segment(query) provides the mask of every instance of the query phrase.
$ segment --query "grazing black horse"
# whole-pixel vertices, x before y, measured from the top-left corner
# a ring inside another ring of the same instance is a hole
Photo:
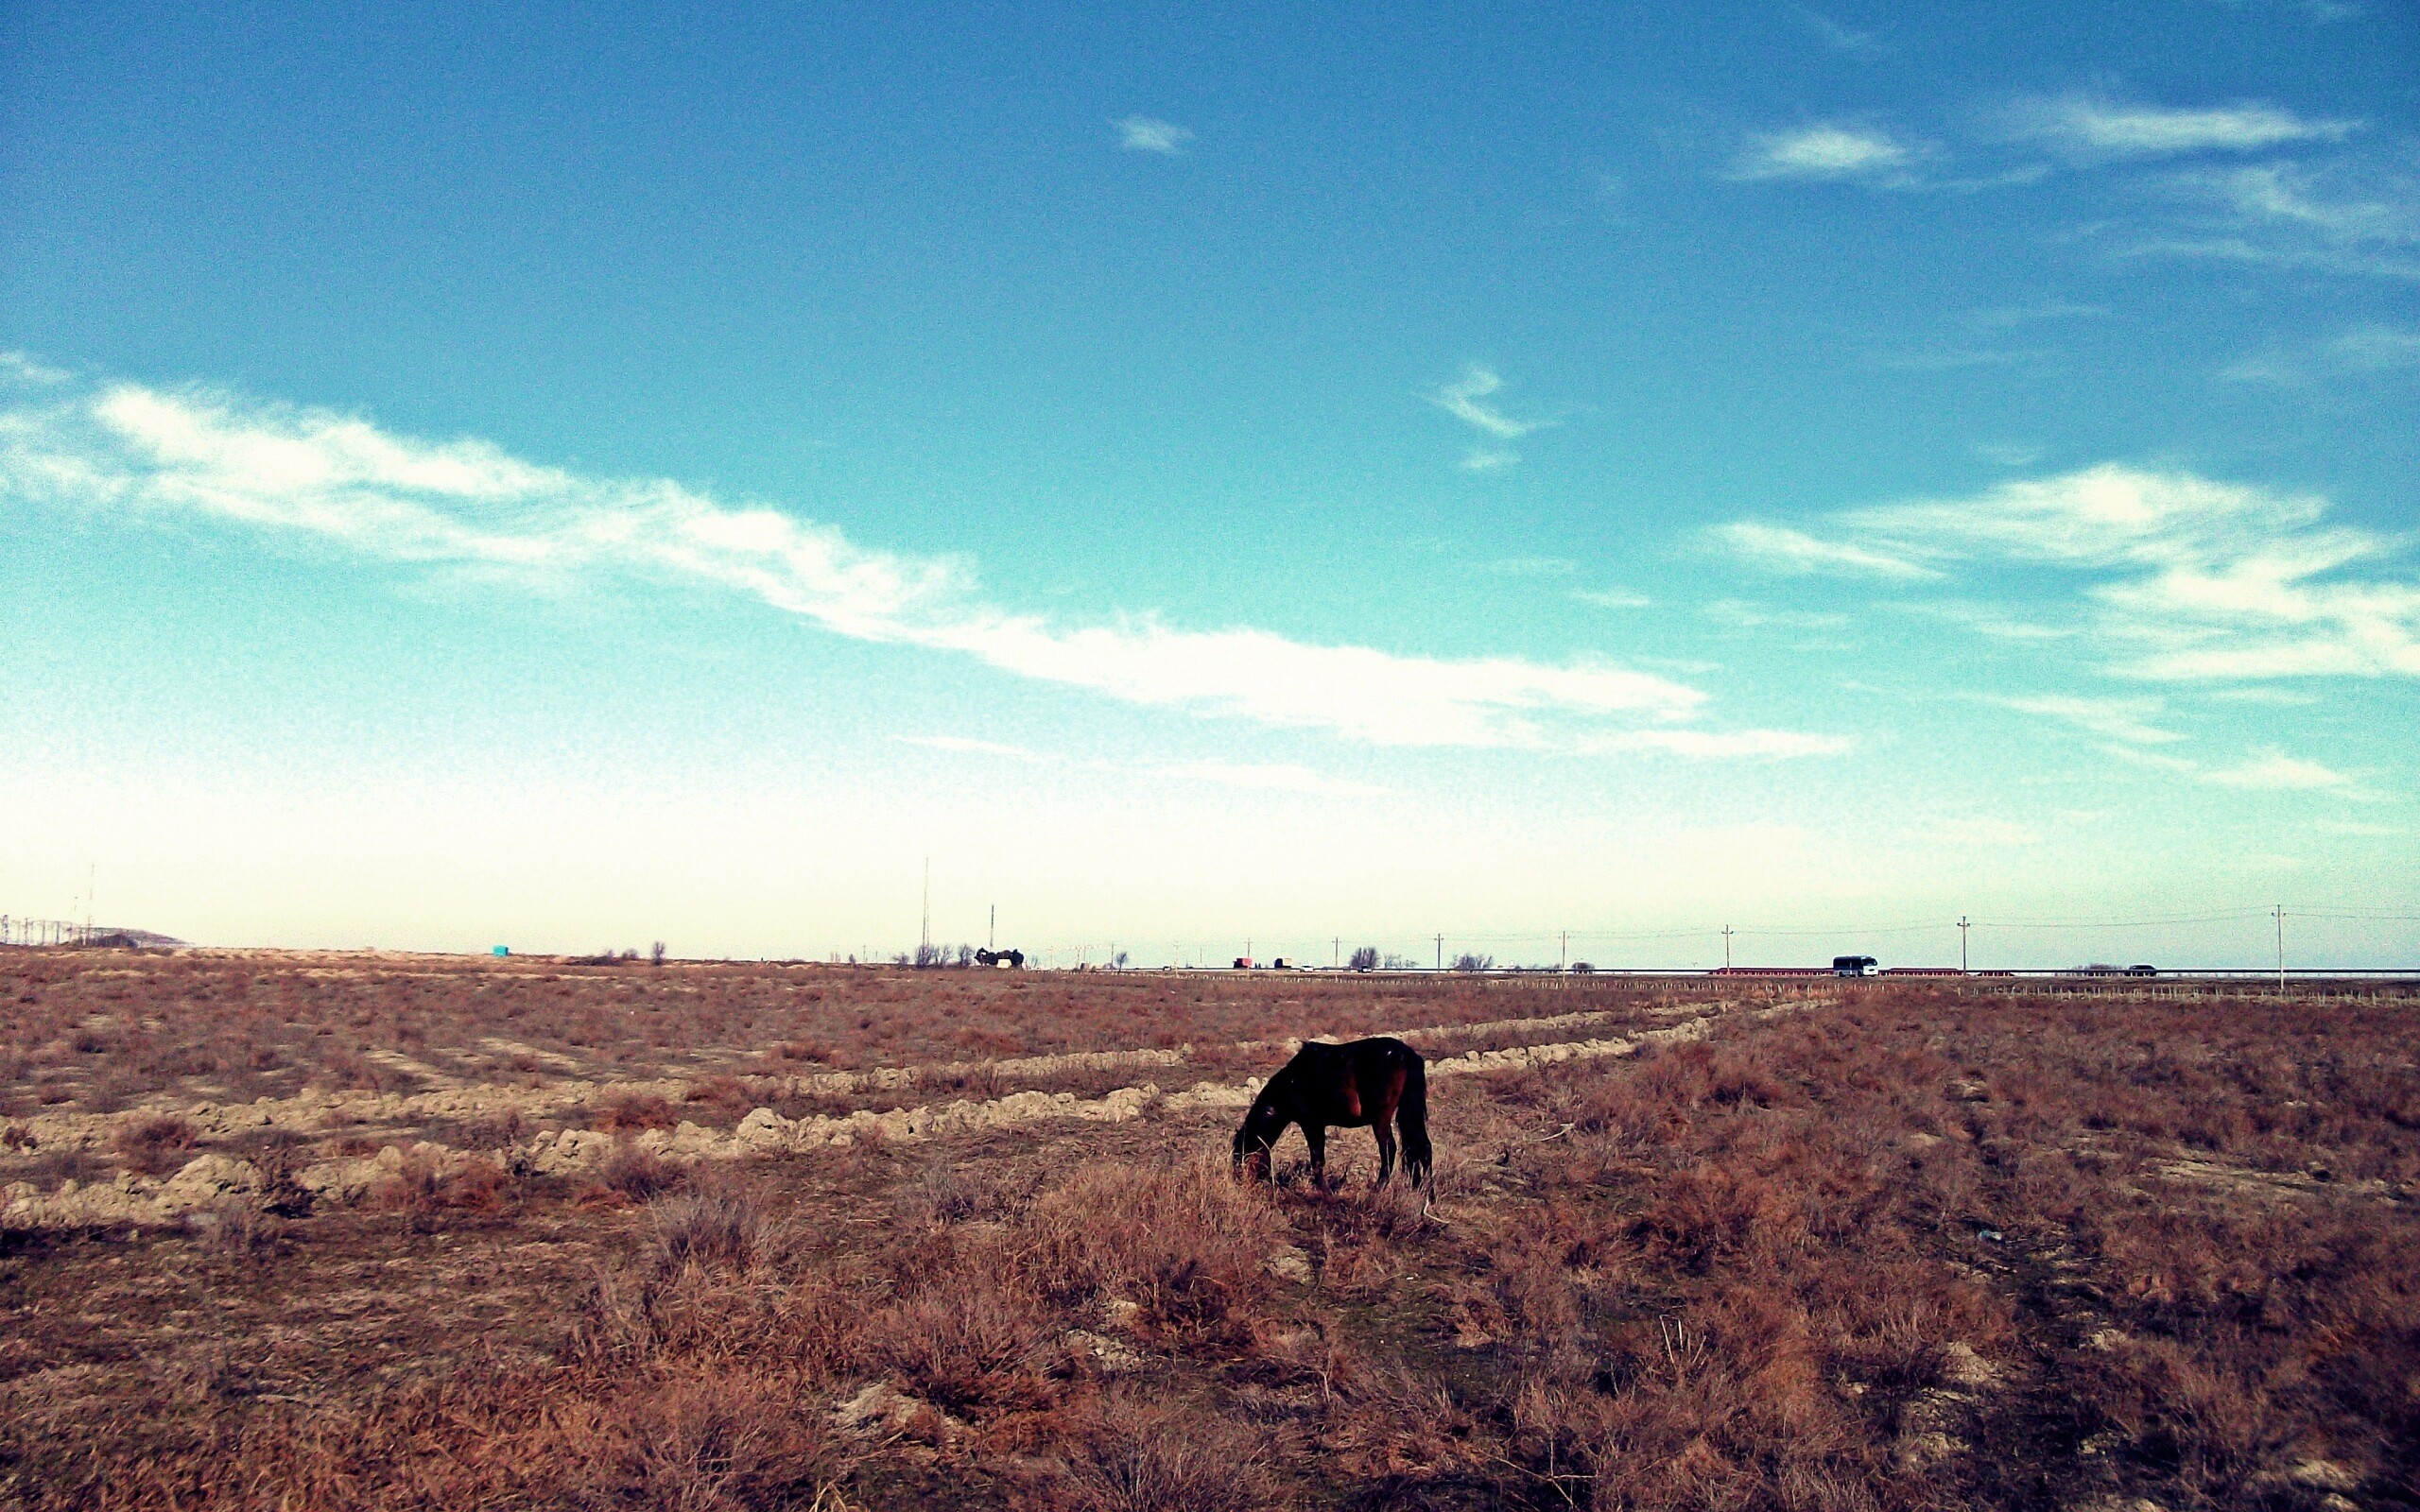
[[[1416,1186],[1426,1178],[1432,1163],[1432,1148],[1426,1125],[1425,1063],[1417,1052],[1394,1038],[1372,1038],[1340,1044],[1310,1041],[1260,1090],[1234,1141],[1234,1160],[1238,1171],[1251,1161],[1255,1178],[1268,1172],[1272,1147],[1288,1124],[1300,1125],[1308,1147],[1314,1180],[1323,1187],[1326,1134],[1330,1125],[1373,1127],[1379,1152],[1378,1185],[1388,1182],[1397,1155],[1392,1121],[1400,1129],[1406,1173]]]

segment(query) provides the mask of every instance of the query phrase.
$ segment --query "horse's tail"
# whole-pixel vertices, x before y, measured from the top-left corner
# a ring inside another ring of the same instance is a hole
[[[1409,1063],[1396,1114],[1406,1177],[1416,1186],[1426,1182],[1433,1164],[1433,1150],[1426,1125],[1425,1063],[1416,1052],[1407,1050]]]

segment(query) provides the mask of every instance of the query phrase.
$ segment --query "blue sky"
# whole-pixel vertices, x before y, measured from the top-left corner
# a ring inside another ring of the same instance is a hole
[[[1740,960],[1795,961],[1860,944],[1894,961],[1953,961],[1963,913],[1980,962],[2264,961],[2280,901],[2297,949],[2348,965],[2420,956],[2420,22],[2389,6],[2172,0],[2124,8],[1899,8],[1151,9],[265,8],[243,14],[22,3],[0,25],[0,627],[10,649],[0,708],[0,912],[102,914],[206,941],[577,950],[663,937],[694,954],[886,953],[914,941],[923,862],[933,858],[935,930],[1069,953],[1325,954],[1333,938],[1548,960],[1718,962],[1726,920]]]

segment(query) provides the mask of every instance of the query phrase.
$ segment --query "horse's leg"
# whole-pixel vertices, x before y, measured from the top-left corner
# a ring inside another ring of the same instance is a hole
[[[1402,1098],[1406,1078],[1400,1068],[1392,1068],[1380,1082],[1379,1094],[1372,1110],[1374,1114],[1372,1125],[1379,1153],[1379,1162],[1375,1185],[1382,1189],[1390,1179],[1395,1162],[1397,1144],[1392,1126]]]
[[[1325,1191],[1325,1160],[1326,1127],[1322,1125],[1305,1122],[1302,1126],[1308,1148],[1315,1188]]]

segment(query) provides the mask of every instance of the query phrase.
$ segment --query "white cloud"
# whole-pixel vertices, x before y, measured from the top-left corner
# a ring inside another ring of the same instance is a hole
[[[2092,627],[2113,655],[2113,671],[2161,681],[2263,680],[2309,676],[2420,676],[2420,581],[2375,575],[2399,544],[2362,529],[2329,524],[2326,502],[2315,496],[2217,482],[2191,474],[2107,464],[2057,476],[2003,483],[1976,496],[1858,508],[1834,517],[1835,533],[1821,537],[1795,531],[1767,539],[1760,524],[1725,527],[1724,538],[1782,562],[1853,564],[1868,558],[1945,573],[1964,562],[2002,562],[2050,567],[2083,576]]]
[[[2076,633],[2072,628],[2050,626],[2019,617],[1997,606],[1948,600],[1894,601],[1886,606],[1895,610],[1948,623],[1995,639],[2020,642],[2046,642],[2069,638]]]
[[[0,351],[0,376],[26,385],[46,387],[68,382],[70,375],[38,362],[26,353],[15,351]]]
[[[2355,780],[2317,763],[2273,752],[2230,768],[2205,771],[2202,780],[2217,785],[2261,791],[2350,791]]]
[[[2157,698],[2113,698],[2048,695],[2017,697],[1988,697],[1984,701],[2025,713],[2060,720],[2100,736],[2130,745],[2160,745],[2184,740],[2184,735],[2149,722],[2164,708]]]
[[[2189,775],[2198,773],[2201,769],[2199,763],[2189,759],[2119,744],[2112,744],[2101,747],[2104,754],[2129,764],[2157,770]]]
[[[1935,570],[1901,556],[1842,541],[1824,540],[1791,528],[1744,521],[1713,527],[1715,537],[1735,551],[1772,569],[1799,573],[1831,573],[1905,579],[1922,579],[1939,576]]]
[[[1748,180],[1874,179],[1898,180],[1913,159],[1913,151],[1878,129],[1836,124],[1819,124],[1796,130],[1757,134],[1733,163],[1732,177]]]
[[[2204,692],[2204,697],[2224,702],[2291,708],[2308,707],[2320,701],[2316,695],[2286,689],[2256,685],[2215,688]]]
[[[1558,423],[1553,421],[1523,421],[1509,416],[1484,401],[1503,387],[1501,377],[1482,365],[1472,364],[1461,380],[1425,396],[1428,401],[1497,442],[1510,441]],[[1459,466],[1469,472],[1489,472],[1511,466],[1519,460],[1518,454],[1502,445],[1482,443],[1467,453]]]
[[[2179,229],[2143,239],[2121,249],[2134,255],[2182,256],[2285,266],[2306,266],[2341,274],[2420,280],[2420,185],[2410,167],[2352,159],[2316,167],[2286,162],[2172,174],[2163,180],[2169,193],[2202,211]]]
[[[2142,158],[2212,151],[2251,152],[2299,142],[2342,140],[2361,123],[2337,120],[2309,120],[2268,104],[2249,102],[2216,108],[2183,109],[2124,104],[2093,96],[2072,95],[2060,98],[2023,102],[2014,111],[2019,135],[2042,141],[2073,156],[2087,158]]]
[[[1835,51],[1860,58],[1870,58],[1879,54],[1885,49],[1875,32],[1846,26],[1823,13],[1804,6],[1792,6],[1792,9],[1810,31]]]
[[[2029,467],[2040,460],[2045,454],[2045,448],[2037,444],[2012,442],[1976,442],[1969,448],[1978,455],[1999,466],[2013,469]]]
[[[2420,235],[2420,215],[2409,195],[2363,198],[2340,192],[2319,174],[2295,164],[2273,163],[2240,167],[2222,174],[2182,176],[2175,181],[2208,194],[2249,220],[2287,223],[2343,242],[2409,242]]]
[[[0,410],[0,502],[233,524],[380,558],[562,581],[613,575],[731,590],[853,639],[956,652],[1017,676],[1145,706],[1242,718],[1388,746],[1565,747],[1610,726],[1685,720],[1703,712],[1705,695],[1670,679],[1587,658],[1553,664],[1510,656],[1442,659],[1350,644],[1313,644],[1257,628],[1181,629],[1147,616],[1075,626],[984,603],[962,563],[861,548],[838,531],[761,505],[726,505],[670,481],[598,479],[524,462],[480,441],[430,443],[392,436],[359,419],[199,392],[172,393],[123,385]]]
[[[2107,464],[2050,478],[2004,482],[1977,497],[1853,509],[1840,517],[1867,548],[1941,558],[1994,556],[2070,567],[2176,567],[2236,554],[2312,525],[2325,511],[2325,503],[2310,495],[2281,495],[2253,487],[2215,483],[2183,472],[2159,472]],[[2332,549],[2349,549],[2348,537]]]
[[[1740,629],[1780,628],[1808,631],[1841,629],[1849,625],[1849,617],[1842,613],[1773,608],[1745,600],[1727,598],[1706,602],[1700,610],[1706,618]]]
[[[1196,133],[1182,126],[1142,115],[1133,115],[1113,123],[1120,134],[1120,146],[1126,149],[1169,155],[1179,154]]]
[[[1504,387],[1501,378],[1488,368],[1475,364],[1467,369],[1462,379],[1427,396],[1430,402],[1488,436],[1503,440],[1514,439],[1551,425],[1553,421],[1529,421],[1512,419],[1483,401]]]
[[[1629,609],[1651,607],[1653,601],[1647,596],[1624,589],[1612,588],[1601,590],[1572,590],[1571,596],[1576,599],[1606,609]]]
[[[2274,350],[2239,358],[2220,370],[2218,376],[2224,381],[2295,387],[2325,380],[2373,378],[2420,366],[2420,332],[2376,322],[2349,327],[2334,337],[2299,352]]]
[[[2326,351],[2330,357],[2349,371],[2378,372],[2420,367],[2420,331],[2374,323],[2354,327],[2327,343]]]

